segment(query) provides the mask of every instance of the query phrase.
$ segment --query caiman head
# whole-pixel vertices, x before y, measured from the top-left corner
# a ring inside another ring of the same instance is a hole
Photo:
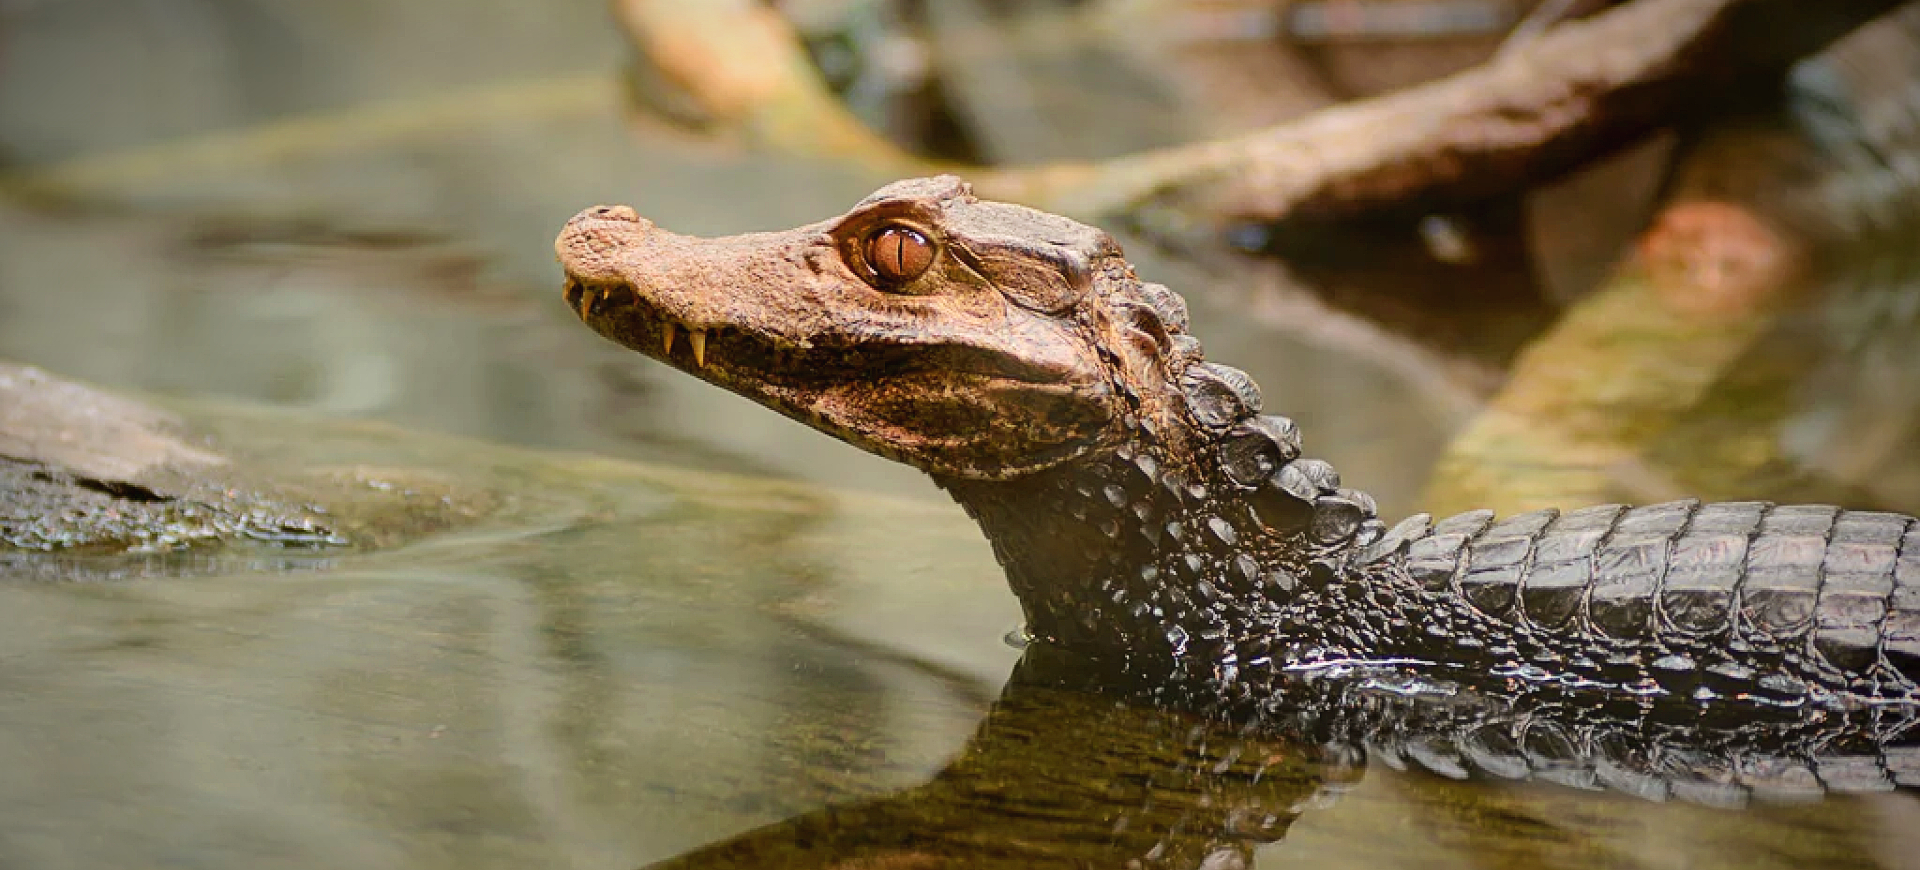
[[[1198,356],[1196,343],[1184,339],[1185,306],[1171,290],[1139,282],[1108,234],[1069,219],[1010,204],[980,201],[960,179],[944,176],[889,184],[838,218],[788,231],[703,239],[663,231],[625,206],[590,207],[570,220],[556,241],[568,303],[587,325],[609,339],[745,396],[857,446],[950,479],[1003,480],[1045,469],[1125,439],[1130,428],[1193,413],[1185,404],[1158,400]]]
[[[836,219],[787,231],[702,240],[663,231],[622,205],[593,207],[571,218],[556,242],[568,303],[586,324],[609,339],[782,412],[852,444],[928,471],[981,525],[1025,610],[1030,634],[1076,648],[1125,651],[1120,661],[1145,662],[1151,649],[1178,652],[1190,638],[1218,638],[1222,607],[1265,608],[1310,560],[1383,534],[1366,494],[1343,489],[1330,464],[1301,457],[1297,428],[1284,418],[1260,415],[1260,393],[1244,372],[1205,361],[1178,294],[1137,278],[1114,240],[1096,228],[1020,206],[979,200],[961,180],[942,176],[887,185]]]

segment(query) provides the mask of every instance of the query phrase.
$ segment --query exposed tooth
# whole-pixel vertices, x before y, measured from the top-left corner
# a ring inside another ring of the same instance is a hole
[[[600,288],[596,286],[590,285],[584,289],[584,299],[583,310],[587,315],[591,315],[600,299]]]
[[[664,355],[668,357],[672,355],[674,345],[677,333],[677,325],[673,323],[669,322],[664,325],[663,340]]]
[[[704,367],[704,362],[706,346],[706,332],[702,330],[689,330],[689,338],[697,367]]]

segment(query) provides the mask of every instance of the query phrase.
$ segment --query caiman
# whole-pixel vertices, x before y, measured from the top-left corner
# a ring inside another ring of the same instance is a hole
[[[1019,599],[1034,642],[1145,673],[1201,680],[1228,694],[1256,693],[1286,674],[1379,668],[1524,692],[1590,692],[1683,704],[1853,708],[1920,703],[1920,528],[1910,516],[1815,506],[1680,501],[1641,507],[1607,505],[1496,518],[1488,511],[1383,524],[1369,495],[1346,486],[1329,463],[1304,457],[1294,423],[1261,413],[1260,391],[1245,372],[1205,360],[1179,294],[1138,277],[1108,233],[1053,214],[978,198],[956,177],[894,182],[830,220],[786,231],[707,239],[671,234],[623,206],[592,207],[571,218],[556,241],[569,306],[599,334],[869,451],[923,469],[980,524]]]

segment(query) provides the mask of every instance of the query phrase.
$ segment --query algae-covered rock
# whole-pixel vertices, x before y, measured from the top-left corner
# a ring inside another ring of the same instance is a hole
[[[101,577],[188,573],[213,567],[217,556],[243,555],[250,564],[293,566],[300,562],[386,545],[486,513],[493,499],[482,492],[456,493],[453,485],[411,475],[299,462],[283,452],[269,432],[259,429],[228,444],[192,427],[176,413],[23,366],[0,363],[0,574],[45,578]]]
[[[27,367],[0,364],[0,548],[12,551],[157,554],[227,541],[248,540],[304,548],[348,545],[349,541],[332,530],[319,506],[282,502],[265,493],[232,488],[232,463],[224,456],[191,443],[183,422],[171,414]]]

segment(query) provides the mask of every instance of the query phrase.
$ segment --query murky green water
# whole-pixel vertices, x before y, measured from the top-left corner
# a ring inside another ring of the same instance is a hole
[[[0,726],[9,773],[3,788],[6,866],[629,866],[832,800],[913,781],[963,738],[1012,652],[997,640],[1013,617],[965,526],[931,505],[579,456],[533,454],[420,435],[330,431],[328,423],[294,419],[251,424],[288,439],[289,461],[312,461],[307,440],[353,445],[355,461],[459,476],[455,499],[497,491],[506,501],[478,526],[386,553],[341,559],[321,570],[117,584],[6,584],[1,608]],[[886,558],[889,540],[922,541],[910,559]]]
[[[549,242],[563,219],[591,202],[629,202],[663,225],[703,234],[783,227],[838,212],[884,179],[842,166],[784,162],[630,123],[610,71],[620,49],[597,4],[322,4],[102,3],[68,0],[1,11],[0,121],[10,153],[63,195],[0,199],[0,356],[179,403],[191,419],[237,443],[279,446],[290,465],[360,464],[431,476],[494,506],[479,523],[389,551],[344,557],[311,570],[112,584],[0,584],[0,867],[638,867],[799,816],[795,826],[752,835],[785,851],[695,855],[690,866],[945,867],[915,848],[914,831],[982,844],[965,865],[1099,862],[1118,816],[1138,809],[1141,792],[1088,784],[1179,780],[1190,722],[1071,696],[1021,693],[981,727],[1013,664],[1018,611],[977,531],[918,474],[867,456],[596,339],[560,304]],[[1277,778],[1266,805],[1292,821],[1259,836],[1258,867],[1920,867],[1920,804],[1900,793],[1731,812],[1532,784],[1469,782],[1317,760],[1307,746],[1259,743]],[[1175,262],[1133,243],[1140,271],[1187,293],[1210,357],[1248,369],[1323,455],[1394,514],[1409,512],[1462,408],[1407,364],[1367,360],[1274,334],[1273,319],[1297,315],[1229,265]],[[1066,847],[994,842],[1039,815]],[[806,851],[823,831],[864,832],[875,851]],[[927,783],[958,755],[965,770]],[[858,807],[820,823],[823,806]]]

